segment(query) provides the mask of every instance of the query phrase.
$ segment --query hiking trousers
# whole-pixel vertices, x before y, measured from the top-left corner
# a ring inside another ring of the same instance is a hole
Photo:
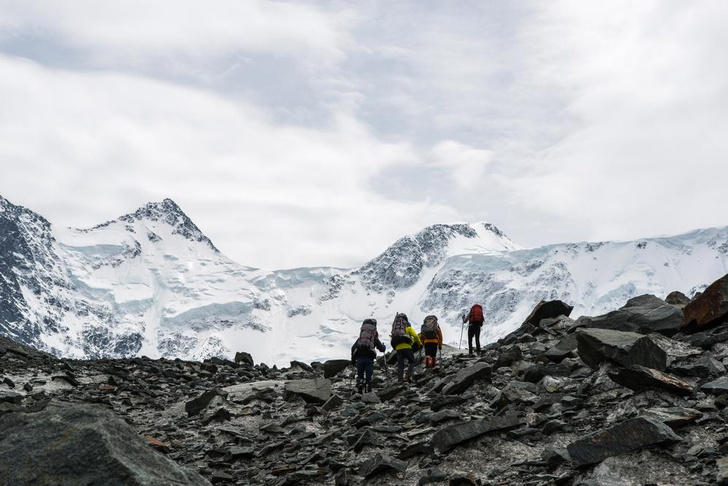
[[[407,376],[411,377],[414,370],[415,364],[414,351],[410,348],[405,348],[403,349],[397,350],[397,377],[400,382],[404,381],[404,363],[406,359],[408,362],[408,369]]]
[[[469,354],[473,354],[473,337],[475,338],[476,348],[476,352],[480,354],[480,334],[482,325],[469,325],[468,330],[468,342]]]
[[[434,358],[436,358],[439,344],[437,343],[425,343],[424,346],[425,351],[425,355]]]
[[[360,357],[362,356],[356,358],[357,375],[357,387],[361,386],[365,386],[365,392],[372,392],[372,387],[371,383],[374,367],[374,358],[368,357]]]

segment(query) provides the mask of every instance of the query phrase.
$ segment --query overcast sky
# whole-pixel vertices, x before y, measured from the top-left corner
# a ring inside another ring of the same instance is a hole
[[[471,1],[450,2],[396,1],[211,1],[171,0],[81,1],[5,0],[0,3],[0,196],[38,212],[58,226],[89,227],[132,211],[147,202],[173,198],[222,252],[244,265],[273,268],[319,265],[353,267],[371,259],[400,237],[434,223],[490,221],[524,247],[569,241],[629,239],[727,225],[726,186],[728,179],[728,1]]]

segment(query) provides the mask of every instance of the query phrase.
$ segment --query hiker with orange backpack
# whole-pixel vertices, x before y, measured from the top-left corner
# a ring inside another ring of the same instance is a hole
[[[365,391],[368,393],[372,391],[372,387],[371,383],[374,367],[374,361],[376,357],[376,349],[383,353],[386,349],[385,345],[380,341],[377,329],[377,323],[376,319],[370,318],[364,320],[360,329],[360,334],[351,349],[352,363],[357,367],[357,390],[360,394]]]
[[[483,309],[481,305],[476,303],[471,308],[469,312],[462,317],[463,323],[468,322],[468,341],[469,355],[473,355],[473,338],[475,338],[476,348],[476,353],[480,354],[480,333],[484,320]]]
[[[405,314],[397,313],[392,325],[391,338],[391,344],[397,353],[397,377],[399,382],[409,382],[413,374],[415,365],[415,359],[412,345],[421,346],[421,342],[418,335],[410,325],[406,315]],[[404,373],[404,360],[408,361],[408,370],[406,376]]]
[[[424,345],[425,353],[425,367],[428,368],[437,366],[437,351],[442,349],[443,338],[441,329],[437,321],[437,317],[433,315],[429,315],[424,319],[419,336]]]

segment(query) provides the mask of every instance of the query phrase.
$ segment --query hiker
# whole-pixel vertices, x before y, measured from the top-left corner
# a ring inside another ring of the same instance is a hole
[[[409,382],[413,374],[415,364],[415,359],[412,345],[421,346],[422,344],[417,334],[410,325],[406,315],[397,313],[392,325],[391,339],[391,344],[397,353],[397,377],[399,382]],[[408,370],[406,376],[404,373],[404,363],[406,359],[408,362]]]
[[[374,361],[376,357],[376,349],[383,353],[386,349],[385,345],[380,341],[377,329],[377,319],[369,318],[364,320],[360,329],[360,334],[351,349],[352,359],[352,363],[357,367],[357,391],[361,394],[364,390],[368,393],[372,391],[372,387],[371,383],[374,367]]]
[[[428,315],[424,320],[419,337],[423,344],[425,351],[425,367],[427,368],[432,367],[433,368],[437,366],[437,351],[442,349],[442,345],[443,341],[442,332],[437,320],[437,317],[433,315]]]
[[[475,338],[476,348],[476,353],[479,354],[481,349],[480,346],[480,334],[483,323],[484,322],[483,309],[481,305],[477,303],[473,305],[468,313],[463,315],[462,319],[463,323],[468,322],[468,343],[469,355],[473,355],[473,337]]]

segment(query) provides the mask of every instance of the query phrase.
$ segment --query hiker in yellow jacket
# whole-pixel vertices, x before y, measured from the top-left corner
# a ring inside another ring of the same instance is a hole
[[[412,345],[422,346],[422,344],[415,330],[411,327],[405,314],[398,313],[395,318],[392,328],[392,345],[397,353],[397,377],[399,382],[407,382],[411,380],[415,365],[415,359]],[[406,359],[408,362],[408,370],[406,375],[404,375],[404,363]]]
[[[442,332],[437,320],[437,317],[433,315],[429,315],[424,319],[420,334],[419,336],[424,345],[425,351],[425,367],[437,367],[437,351],[442,349],[443,337]]]

